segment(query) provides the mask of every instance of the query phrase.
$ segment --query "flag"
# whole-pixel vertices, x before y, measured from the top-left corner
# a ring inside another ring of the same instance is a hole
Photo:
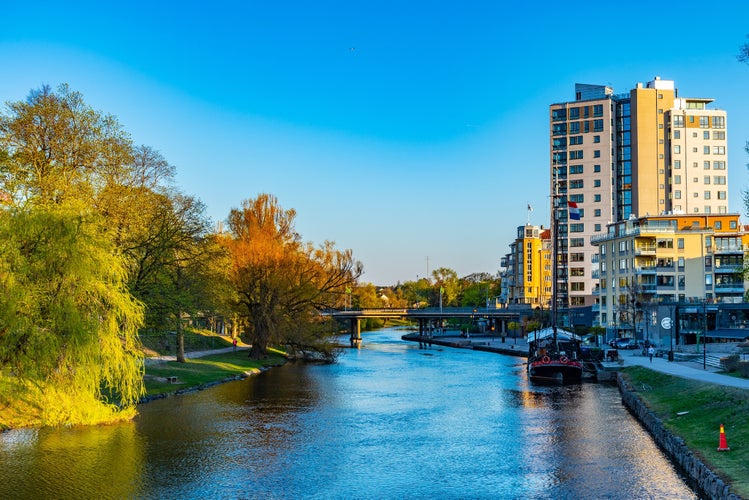
[[[527,210],[529,211],[533,211],[533,209],[531,205],[532,204],[528,204],[527,206]]]
[[[568,202],[568,209],[569,219],[572,220],[580,220],[580,212],[575,202]]]

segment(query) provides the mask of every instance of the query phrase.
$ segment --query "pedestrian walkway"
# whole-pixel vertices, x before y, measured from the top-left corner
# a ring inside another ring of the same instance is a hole
[[[193,359],[203,357],[214,354],[228,353],[234,351],[235,347],[227,347],[225,348],[215,349],[211,350],[199,351],[185,352],[185,359]],[[176,355],[162,355],[158,356],[148,357],[144,359],[146,364],[154,364],[172,361],[176,361]],[[237,346],[235,350],[246,350],[250,348],[250,346]]]
[[[701,364],[693,362],[669,362],[666,358],[654,357],[651,364],[649,356],[643,356],[638,352],[633,350],[631,354],[626,354],[622,355],[623,351],[619,350],[620,357],[624,362],[624,366],[642,366],[660,372],[684,378],[727,386],[745,389],[749,389],[749,379],[730,376],[710,369],[703,369]]]

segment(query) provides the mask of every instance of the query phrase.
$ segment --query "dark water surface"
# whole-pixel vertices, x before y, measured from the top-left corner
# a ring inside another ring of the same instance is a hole
[[[623,407],[616,387],[591,383],[573,386],[534,386],[526,380],[521,359],[487,353],[436,347],[426,350],[400,340],[401,330],[384,330],[365,334],[363,349],[346,351],[338,364],[318,366],[288,365],[243,381],[229,383],[201,392],[143,404],[135,422],[95,428],[11,431],[0,435],[0,498],[546,498],[697,498],[654,443]]]

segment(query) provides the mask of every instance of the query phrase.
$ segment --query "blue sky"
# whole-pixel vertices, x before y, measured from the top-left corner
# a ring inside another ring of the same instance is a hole
[[[749,137],[749,66],[736,62],[738,49],[749,32],[749,1],[659,3],[442,1],[282,2],[16,2],[2,7],[4,23],[0,35],[0,102],[17,101],[42,84],[68,83],[95,108],[115,115],[137,143],[155,147],[177,168],[180,189],[201,199],[215,222],[226,218],[230,209],[264,191],[277,196],[282,207],[297,210],[297,229],[307,242],[335,241],[338,248],[351,248],[366,269],[362,280],[382,285],[415,279],[438,267],[452,268],[461,276],[476,272],[495,273],[518,227],[528,221],[527,204],[534,206],[530,222],[548,225],[548,104],[574,99],[574,83],[606,84],[622,93],[657,76],[675,81],[681,96],[715,98],[715,105],[729,112],[729,209],[745,214],[741,193],[749,187],[744,146]]]

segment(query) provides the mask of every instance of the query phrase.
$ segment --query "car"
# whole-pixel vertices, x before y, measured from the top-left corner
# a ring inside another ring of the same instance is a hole
[[[638,344],[636,340],[629,338],[624,338],[622,339],[618,339],[615,346],[618,349],[638,349]]]

